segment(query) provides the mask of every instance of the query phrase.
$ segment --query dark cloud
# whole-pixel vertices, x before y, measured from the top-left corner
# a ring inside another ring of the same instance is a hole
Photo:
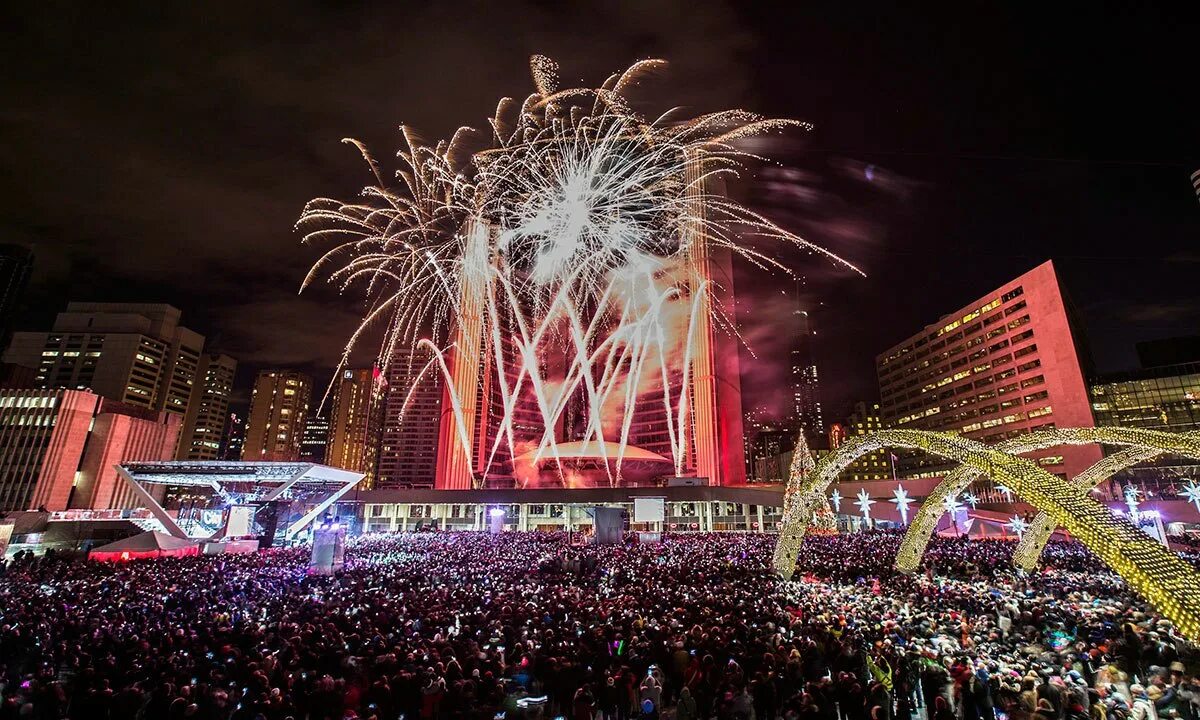
[[[560,59],[564,81],[594,82],[642,57],[670,59],[670,70],[638,93],[648,108],[680,105],[695,112],[738,105],[815,122],[813,133],[768,147],[783,154],[772,217],[865,268],[869,279],[859,280],[811,256],[790,257],[820,305],[818,354],[827,396],[833,404],[873,393],[873,354],[942,313],[1049,257],[1057,258],[1106,365],[1126,363],[1132,352],[1111,350],[1148,335],[1194,332],[1197,295],[1192,277],[1200,211],[1186,176],[1200,165],[1184,78],[1194,62],[1188,18],[1148,11],[1116,15],[1040,12],[1034,23],[1018,6],[965,6],[927,17],[906,7],[648,0],[643,2],[392,4],[303,2],[142,4],[42,2],[0,9],[6,29],[0,127],[0,228],[6,240],[36,245],[37,260],[26,327],[41,327],[69,299],[173,301],[216,347],[236,353],[246,368],[287,363],[326,373],[362,309],[358,300],[320,289],[311,296],[294,294],[317,249],[301,247],[292,226],[305,201],[315,196],[352,197],[367,180],[366,168],[341,137],[360,137],[385,161],[397,147],[397,125],[407,123],[432,140],[462,124],[483,127],[499,96],[529,93],[527,57],[538,52]],[[1117,309],[1179,308],[1148,324]],[[744,288],[777,290],[769,281],[751,280]]]

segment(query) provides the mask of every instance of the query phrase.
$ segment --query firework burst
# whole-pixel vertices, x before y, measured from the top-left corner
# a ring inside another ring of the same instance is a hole
[[[466,127],[433,146],[421,144],[406,127],[396,175],[388,179],[365,147],[353,139],[376,180],[351,204],[321,197],[308,203],[298,223],[306,241],[326,248],[303,285],[322,279],[367,297],[369,310],[346,346],[343,363],[370,328],[383,327],[380,363],[386,365],[397,347],[420,344],[432,353],[426,370],[450,374],[442,354],[452,344],[471,343],[491,362],[501,397],[502,418],[488,457],[488,466],[506,446],[509,458],[517,454],[513,415],[522,403],[536,407],[543,428],[534,441],[537,456],[557,457],[555,431],[574,398],[586,407],[579,439],[613,455],[618,478],[635,408],[649,386],[661,394],[676,472],[682,471],[687,453],[687,386],[696,314],[720,314],[705,298],[706,283],[688,275],[688,258],[723,248],[761,267],[791,273],[779,261],[745,243],[750,236],[800,248],[857,271],[845,261],[787,231],[719,192],[750,157],[735,148],[738,139],[808,124],[789,120],[770,120],[742,110],[721,111],[682,121],[674,109],[651,121],[633,110],[627,95],[647,73],[665,64],[657,59],[639,62],[596,88],[559,88],[557,65],[537,55],[530,62],[536,91],[521,102],[504,97],[489,120],[490,136]],[[470,425],[470,399],[450,397],[460,425]],[[552,373],[545,366],[548,352],[561,359]]]

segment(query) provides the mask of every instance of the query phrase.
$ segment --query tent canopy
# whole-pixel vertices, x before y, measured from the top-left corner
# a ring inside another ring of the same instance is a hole
[[[98,560],[126,560],[139,558],[169,556],[182,556],[198,554],[198,547],[195,541],[177,538],[157,531],[149,531],[107,544],[92,550],[88,557]]]

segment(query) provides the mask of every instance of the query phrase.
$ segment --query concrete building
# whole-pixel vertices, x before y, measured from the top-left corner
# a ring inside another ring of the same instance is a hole
[[[434,370],[419,374],[425,361],[410,348],[397,348],[386,371],[386,386],[383,399],[383,416],[375,488],[433,488],[436,472],[443,389],[442,376]]]
[[[380,419],[383,404],[378,389],[382,384],[375,368],[345,369],[335,387],[332,407],[329,419],[329,438],[325,461],[329,465],[366,474],[364,487],[371,487],[375,477]]]
[[[199,365],[184,421],[177,456],[181,460],[215,460],[220,458],[222,441],[225,431],[237,362],[229,355],[202,355]]]
[[[114,466],[125,461],[170,459],[174,454],[182,420],[177,414],[150,410],[108,400],[88,391],[56,390],[0,390],[0,510],[24,510],[41,508],[46,510],[127,508],[137,506],[130,488],[121,482]]]
[[[4,356],[5,361],[37,369],[36,384],[43,388],[89,389],[105,398],[153,410],[186,416],[199,368],[205,337],[180,325],[180,311],[170,305],[160,304],[71,302],[57,317],[50,332],[17,332]]]
[[[313,386],[312,378],[300,372],[288,370],[265,370],[258,373],[252,393],[250,410],[247,422],[242,459],[249,461],[296,461],[299,457],[301,443],[308,415]]]
[[[328,417],[315,416],[308,419],[301,441],[300,460],[324,465],[327,454],[330,430],[330,422]]]
[[[951,431],[989,444],[1035,430],[1054,427],[1088,427],[1094,424],[1085,378],[1088,357],[1052,261],[1048,261],[946,315],[879,355],[876,362],[881,398],[882,423],[886,427]],[[1071,478],[1102,457],[1098,446],[1059,447],[1034,455],[1047,471]],[[909,477],[943,472],[947,464],[921,454],[900,453],[899,474]]]

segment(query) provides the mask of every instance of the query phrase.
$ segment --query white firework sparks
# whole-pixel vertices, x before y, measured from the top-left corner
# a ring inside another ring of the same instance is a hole
[[[729,329],[716,304],[703,301],[709,287],[683,270],[698,238],[710,249],[722,248],[764,268],[791,272],[774,258],[742,242],[748,235],[803,249],[855,270],[851,265],[725,196],[717,186],[750,159],[731,144],[740,139],[807,123],[767,119],[736,109],[679,121],[673,111],[651,121],[631,110],[626,94],[647,70],[661,66],[663,61],[642,61],[596,88],[559,88],[557,65],[538,55],[530,62],[536,91],[522,102],[502,98],[490,122],[490,137],[466,127],[432,146],[421,144],[408,128],[402,128],[405,143],[394,179],[388,179],[364,146],[354,140],[376,179],[353,204],[324,198],[310,201],[298,223],[306,242],[329,246],[305,279],[305,287],[323,277],[343,290],[360,291],[370,303],[362,324],[349,340],[342,362],[373,327],[384,329],[379,364],[386,366],[397,346],[420,346],[429,352],[425,371],[450,373],[443,353],[468,304],[481,326],[476,332],[502,398],[503,418],[487,459],[488,467],[503,449],[516,458],[518,440],[512,416],[520,403],[535,406],[544,432],[533,439],[536,458],[558,457],[556,431],[572,399],[581,397],[586,408],[581,440],[615,456],[618,477],[634,414],[648,387],[661,395],[676,473],[683,469],[687,452],[689,373],[696,315],[704,312]],[[468,412],[466,398],[450,397],[456,418]],[[546,357],[557,359],[554,374],[546,368]],[[471,438],[458,439],[468,449]]]

